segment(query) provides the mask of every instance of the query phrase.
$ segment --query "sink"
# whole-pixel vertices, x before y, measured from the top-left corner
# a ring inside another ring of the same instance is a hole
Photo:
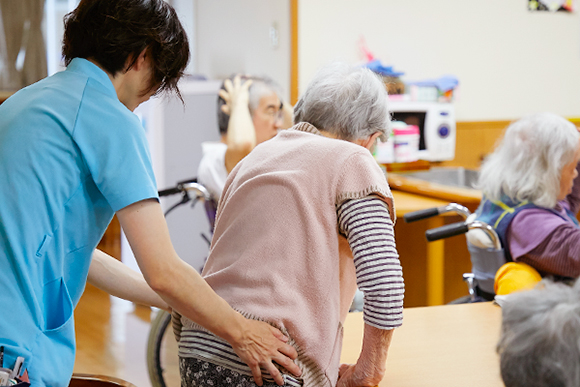
[[[423,196],[431,197],[461,204],[467,207],[472,211],[476,209],[482,199],[482,194],[480,190],[474,188],[478,178],[479,171],[458,167],[433,167],[429,170],[410,172],[411,171],[389,172],[387,175],[387,179],[390,186],[393,189]]]
[[[461,167],[453,168],[435,167],[425,171],[421,171],[406,173],[399,173],[400,175],[433,183],[450,186],[472,189],[476,189],[475,187],[480,172],[476,170],[466,169]]]

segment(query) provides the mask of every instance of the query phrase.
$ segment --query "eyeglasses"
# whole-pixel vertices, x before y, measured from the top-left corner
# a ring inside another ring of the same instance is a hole
[[[282,110],[278,110],[270,109],[272,110],[268,110],[264,113],[269,117],[270,120],[275,121],[277,122],[282,120],[283,118],[283,112]]]

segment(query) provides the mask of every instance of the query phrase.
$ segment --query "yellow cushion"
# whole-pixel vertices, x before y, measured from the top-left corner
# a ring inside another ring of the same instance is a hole
[[[509,262],[500,267],[495,276],[494,290],[497,295],[504,295],[521,290],[527,290],[532,288],[542,279],[539,273],[532,267],[527,264],[519,262]]]

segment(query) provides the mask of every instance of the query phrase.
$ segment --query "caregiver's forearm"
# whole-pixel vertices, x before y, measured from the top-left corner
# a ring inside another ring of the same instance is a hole
[[[242,329],[239,325],[244,323],[244,318],[236,312],[220,297],[216,294],[193,267],[181,260],[173,248],[161,207],[157,201],[151,200],[146,200],[129,206],[117,212],[120,223],[126,235],[141,271],[149,286],[174,309],[184,316],[207,328],[215,334],[229,341],[237,339],[230,336],[234,332],[238,332]]]
[[[93,254],[88,276],[88,281],[98,288],[114,296],[140,304],[157,307],[166,310],[170,310],[168,305],[147,283],[142,275],[116,259],[97,249],[93,253]]]
[[[198,272],[175,255],[173,258],[163,257],[169,263],[158,270],[152,271],[147,278],[152,287],[166,302],[174,307],[181,314],[203,326],[215,334],[232,343],[239,339],[230,335],[243,330],[242,326],[245,322],[245,318],[231,308],[228,303],[216,294]]]

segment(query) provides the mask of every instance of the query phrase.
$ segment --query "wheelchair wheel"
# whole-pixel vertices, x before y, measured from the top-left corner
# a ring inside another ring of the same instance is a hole
[[[149,376],[153,387],[169,387],[182,385],[179,370],[178,345],[174,336],[171,323],[171,314],[164,311],[160,310],[152,321],[147,346],[147,364]]]

